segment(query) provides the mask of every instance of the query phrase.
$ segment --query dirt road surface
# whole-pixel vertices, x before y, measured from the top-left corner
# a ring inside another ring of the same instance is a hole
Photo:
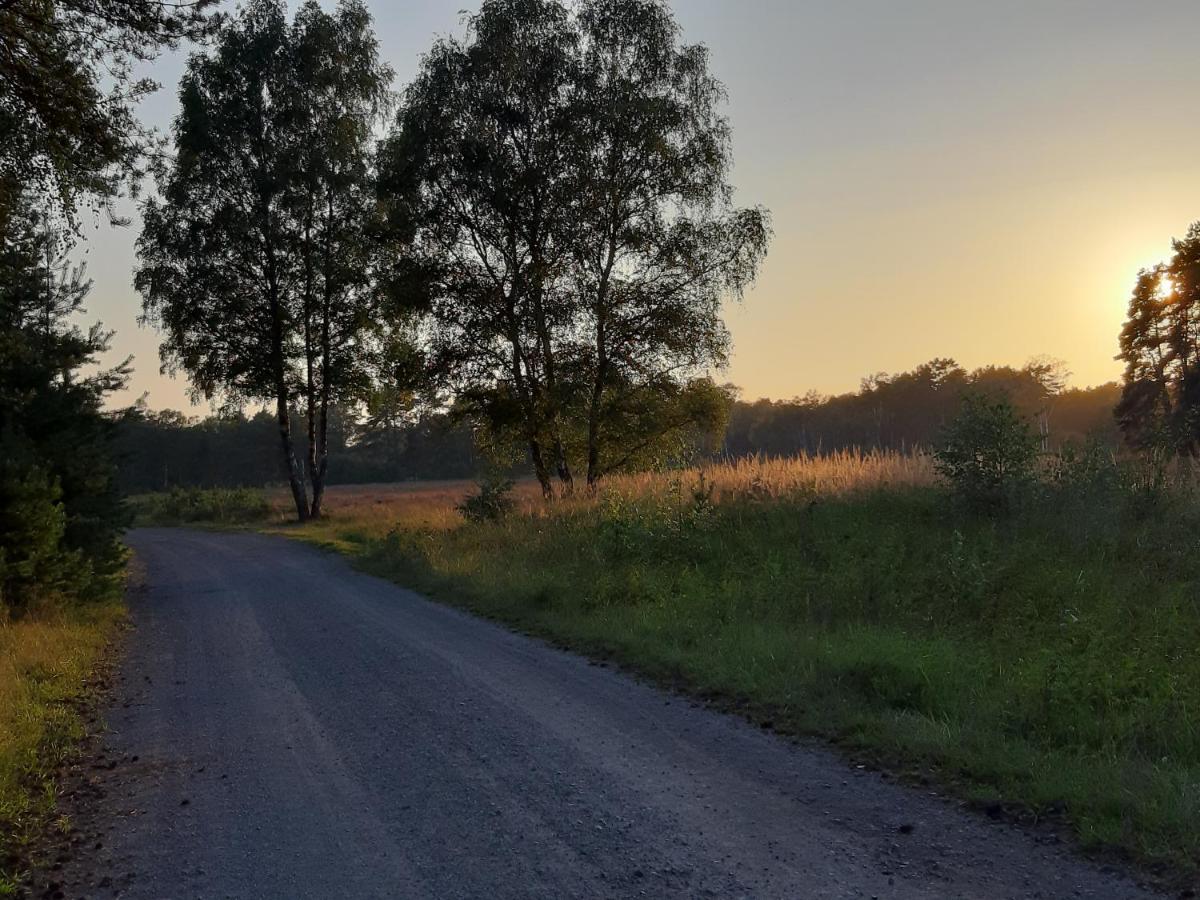
[[[108,719],[107,752],[89,818],[96,832],[60,873],[64,896],[147,898],[567,898],[571,897],[860,898],[1147,898],[1158,896],[1054,843],[849,765],[832,752],[800,746],[607,669],[354,571],[341,558],[288,540],[258,535],[142,529],[130,536],[145,575],[131,599],[134,627]]]

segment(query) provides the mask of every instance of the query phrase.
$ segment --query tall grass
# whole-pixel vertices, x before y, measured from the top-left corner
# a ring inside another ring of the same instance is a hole
[[[836,496],[880,487],[932,486],[936,480],[932,459],[925,455],[878,451],[869,452],[843,451],[823,456],[742,459],[679,470],[617,475],[605,480],[597,491],[578,490],[547,503],[533,480],[518,481],[513,490],[515,520],[555,518],[601,507],[617,498],[647,503],[670,502],[700,483],[712,488],[714,502],[723,503],[743,499],[780,500],[802,496]],[[306,525],[305,533],[336,544],[383,537],[392,531],[450,531],[464,526],[457,507],[474,488],[468,480],[330,487],[326,519]],[[269,493],[271,513],[263,518],[286,518],[289,498],[282,489]]]
[[[936,479],[932,458],[924,454],[904,454],[892,451],[867,451],[844,450],[824,455],[805,455],[783,458],[744,458],[702,466],[678,472],[649,472],[616,476],[605,482],[600,497],[611,494],[652,498],[669,497],[680,483],[698,483],[702,480],[713,488],[716,499],[786,499],[805,494],[835,496],[883,487],[931,486]]]

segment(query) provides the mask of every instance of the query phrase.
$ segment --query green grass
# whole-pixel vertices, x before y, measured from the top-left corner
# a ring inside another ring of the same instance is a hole
[[[932,775],[967,798],[1072,823],[1085,846],[1121,850],[1142,861],[1194,872],[1200,855],[1200,643],[1200,515],[1187,503],[1051,492],[1010,517],[990,518],[961,512],[936,488],[911,487],[820,497],[729,500],[712,505],[683,498],[609,498],[497,523],[440,528],[401,527],[384,536],[351,518],[315,523],[298,533],[350,552],[368,570],[586,653],[611,658],[655,678],[721,701],[782,731],[832,738],[861,757],[912,774]]]
[[[74,753],[86,731],[81,712],[90,695],[89,684],[124,612],[117,600],[37,614],[31,613],[16,621],[0,622],[0,897],[19,896],[21,871],[30,850],[55,812],[57,771]]]

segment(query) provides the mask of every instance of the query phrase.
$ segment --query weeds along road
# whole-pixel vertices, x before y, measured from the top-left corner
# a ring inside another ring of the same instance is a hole
[[[848,766],[831,753],[801,748],[747,725],[352,570],[340,558],[282,538],[146,529],[129,536],[144,569],[145,584],[131,596],[134,625],[113,708],[107,715],[110,759],[124,761],[104,775],[93,824],[107,833],[62,875],[66,896],[299,898],[774,897],[801,898],[1132,898],[1153,896],[1052,844]]]

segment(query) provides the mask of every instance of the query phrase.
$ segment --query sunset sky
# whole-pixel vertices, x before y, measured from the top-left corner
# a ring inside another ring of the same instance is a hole
[[[674,8],[687,40],[709,45],[713,70],[728,86],[739,204],[769,206],[777,233],[761,279],[742,305],[727,310],[736,348],[726,379],[741,386],[746,399],[851,390],[870,372],[903,370],[936,356],[953,356],[966,366],[1023,362],[1040,354],[1063,359],[1081,386],[1115,379],[1121,369],[1112,359],[1128,293],[1138,268],[1162,258],[1200,212],[1200,118],[1195,114],[1200,5],[1182,0],[1030,0],[806,0],[676,0]],[[135,354],[136,374],[124,402],[148,391],[150,406],[188,409],[186,383],[159,375],[156,334],[135,324],[141,301],[131,287],[136,220],[130,228],[89,227],[82,255],[96,284],[88,313],[117,331],[113,357]],[[435,35],[461,31],[459,12],[472,0],[377,0],[372,4],[382,49],[404,84]],[[161,58],[150,70],[164,88],[141,106],[144,120],[165,127],[172,119],[183,54]]]

